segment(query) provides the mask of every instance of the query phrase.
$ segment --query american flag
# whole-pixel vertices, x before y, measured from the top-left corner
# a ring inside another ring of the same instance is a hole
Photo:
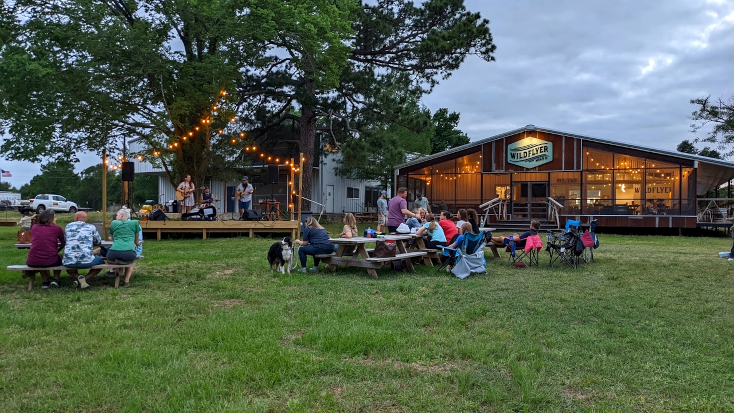
[[[0,169],[0,170],[2,173],[2,177],[12,177],[12,173],[11,175],[10,171]]]

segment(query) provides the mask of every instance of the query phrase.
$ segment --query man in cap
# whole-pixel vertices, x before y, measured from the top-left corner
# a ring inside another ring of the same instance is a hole
[[[243,176],[241,182],[236,189],[236,197],[239,202],[238,203],[241,221],[243,218],[244,211],[250,209],[251,206],[252,194],[254,191],[253,185],[249,184],[249,180],[248,176]]]
[[[101,257],[93,254],[94,246],[101,242],[101,237],[94,225],[87,223],[87,212],[79,211],[74,216],[75,220],[67,225],[65,229],[65,233],[66,243],[64,247],[63,265],[67,267],[67,272],[75,279],[74,284],[84,289],[89,288],[86,279],[90,279],[99,273],[100,269],[92,269],[88,272],[87,277],[79,274],[78,269],[85,269],[104,263]]]
[[[385,232],[386,228],[387,220],[387,213],[388,213],[387,209],[388,205],[387,199],[387,194],[386,190],[382,190],[380,196],[377,201],[378,220],[377,227],[377,232]]]
[[[423,196],[421,192],[416,192],[416,195],[414,203],[414,208],[421,208],[427,211],[427,213],[432,213],[430,207],[429,202],[427,198]]]

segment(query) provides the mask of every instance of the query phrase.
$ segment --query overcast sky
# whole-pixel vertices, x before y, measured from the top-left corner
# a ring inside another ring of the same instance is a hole
[[[465,0],[468,10],[479,12],[491,21],[490,26],[497,47],[496,62],[488,63],[472,57],[450,78],[442,82],[423,102],[433,111],[443,107],[461,114],[460,128],[473,140],[482,139],[530,124],[561,131],[673,151],[682,140],[696,138],[690,131],[690,114],[695,108],[688,100],[709,95],[715,98],[734,96],[734,0],[617,0],[605,1],[571,0],[541,1]],[[19,187],[41,171],[37,164],[0,160],[0,168],[11,171],[13,178],[1,178]],[[98,160],[84,155],[78,169],[84,169]]]

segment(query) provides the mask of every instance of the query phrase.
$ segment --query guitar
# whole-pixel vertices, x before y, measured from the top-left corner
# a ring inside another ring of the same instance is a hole
[[[190,195],[190,193],[194,191],[195,190],[189,189],[187,189],[183,191],[183,193],[177,190],[175,195],[178,201],[182,201]]]
[[[235,200],[239,201],[240,200],[244,197],[247,191],[247,189],[243,190],[236,190],[235,193]],[[250,193],[254,192],[254,187],[251,192]]]

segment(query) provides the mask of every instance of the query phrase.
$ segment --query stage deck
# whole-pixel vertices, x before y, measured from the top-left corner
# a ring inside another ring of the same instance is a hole
[[[144,233],[156,233],[157,240],[161,240],[161,234],[165,232],[190,233],[202,233],[202,239],[207,239],[207,233],[247,233],[251,239],[254,233],[289,233],[293,240],[296,236],[296,231],[298,228],[298,221],[177,221],[168,220],[164,221],[140,221],[139,223]]]

